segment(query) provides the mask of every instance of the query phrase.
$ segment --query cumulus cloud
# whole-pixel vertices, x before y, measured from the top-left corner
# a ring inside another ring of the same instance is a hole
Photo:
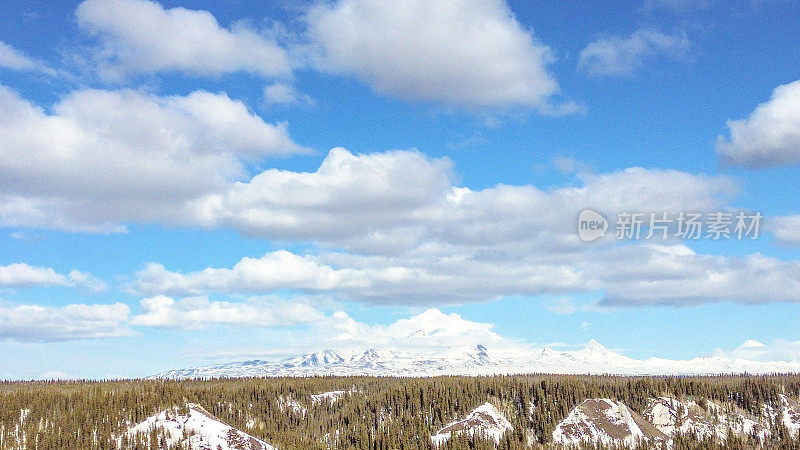
[[[29,305],[0,306],[0,339],[24,342],[42,342],[127,336],[132,333],[124,325],[128,318],[129,308],[126,304],[117,303],[112,305],[92,304],[72,304],[61,307],[48,307]]]
[[[264,96],[265,102],[269,104],[292,105],[306,104],[307,105],[314,105],[315,101],[310,96],[299,93],[295,87],[286,83],[278,82],[264,87]]]
[[[192,209],[197,211],[199,221],[210,226],[229,225],[250,234],[282,239],[299,239],[332,240],[338,237],[347,238],[384,230],[399,222],[407,222],[419,211],[444,197],[451,184],[451,162],[447,159],[431,159],[417,151],[398,151],[361,155],[355,155],[342,148],[336,148],[331,150],[316,172],[295,172],[272,169],[260,173],[247,182],[235,183],[225,194],[214,194],[196,202]]]
[[[337,270],[321,263],[313,255],[299,256],[284,250],[269,253],[261,258],[244,258],[231,269],[221,268],[210,268],[184,275],[167,271],[162,265],[153,263],[147,265],[144,270],[137,273],[136,288],[138,292],[177,294],[196,294],[214,291],[228,293],[253,292],[266,292],[301,287],[310,291],[317,290],[322,291],[367,284],[365,276],[353,270]]]
[[[397,350],[433,351],[451,347],[465,347],[479,344],[503,346],[505,350],[513,350],[518,344],[503,337],[492,331],[494,324],[470,321],[455,313],[446,314],[438,309],[432,308],[411,317],[399,319],[387,325],[368,324],[354,320],[345,313],[340,311],[321,322],[329,331],[321,335],[331,348],[344,348],[361,349],[373,347]]]
[[[101,280],[88,273],[77,270],[73,270],[66,275],[61,274],[50,268],[32,266],[25,263],[14,263],[4,266],[0,266],[0,286],[24,287],[37,286],[71,286],[92,292],[102,292],[107,288],[106,284]]]
[[[68,281],[65,276],[56,272],[51,268],[38,267],[29,265],[24,263],[16,263],[4,266],[0,266],[0,284],[7,286],[22,286],[45,285],[66,285]]]
[[[323,69],[354,75],[380,93],[408,100],[431,102],[470,108],[516,106],[530,106],[552,111],[548,103],[550,97],[558,91],[558,85],[546,68],[552,59],[548,47],[536,41],[530,31],[523,28],[503,0],[451,0],[444,2],[430,2],[419,0],[404,2],[402,9],[389,0],[340,0],[334,3],[317,3],[306,16],[309,37],[320,49],[320,64]]]
[[[791,245],[800,245],[800,215],[792,215],[790,216],[786,216],[770,218],[767,224],[767,228],[771,231],[777,240],[783,243]]]
[[[265,298],[252,298],[245,302],[211,301],[206,297],[200,296],[177,299],[161,295],[146,298],[140,302],[142,313],[131,318],[130,324],[139,326],[196,330],[217,324],[254,327],[273,327],[290,326],[323,319],[322,313],[313,307],[297,301],[288,302]]]
[[[688,48],[689,42],[685,36],[665,34],[654,30],[644,29],[636,31],[628,37],[613,36],[597,40],[590,43],[580,52],[579,67],[591,74],[598,75],[611,75],[630,74],[642,68],[646,59],[660,55],[674,56],[680,54]]]
[[[105,282],[91,274],[86,272],[82,272],[74,268],[67,276],[70,284],[75,286],[82,290],[95,293],[103,292],[108,288]]]
[[[777,87],[773,92],[770,100],[761,104],[745,119],[727,121],[730,137],[719,136],[716,149],[724,163],[755,169],[800,164],[800,80],[794,82]]]
[[[478,191],[453,185],[452,163],[447,159],[431,159],[416,151],[394,151],[356,156],[341,147],[331,150],[316,172],[264,171],[248,182],[238,182],[226,193],[207,196],[193,204],[201,222],[207,226],[231,226],[250,234],[274,239],[313,240],[367,253],[391,253],[424,247],[498,247],[506,244],[524,252],[532,245],[574,247],[582,245],[567,224],[573,223],[581,209],[591,206],[601,212],[706,210],[720,206],[735,189],[731,180],[670,170],[628,169],[614,173],[581,175],[582,186],[545,191],[532,186],[499,185]]]
[[[200,76],[217,76],[227,73],[243,71],[266,77],[287,77],[291,75],[290,60],[286,50],[278,45],[274,40],[239,23],[230,28],[221,27],[214,16],[207,11],[190,10],[182,7],[166,9],[158,3],[145,0],[86,0],[77,7],[76,14],[79,26],[99,37],[101,45],[98,53],[104,65],[103,70],[106,76],[116,78],[143,73],[167,71],[178,71]]]
[[[245,175],[243,161],[255,162],[267,156],[282,155],[306,151],[290,139],[286,123],[268,124],[238,101],[230,99],[227,95],[196,91],[186,96],[161,97],[131,90],[111,91],[87,89],[73,92],[52,107],[52,115],[23,99],[9,88],[0,86],[0,138],[4,143],[4,150],[0,156],[0,168],[4,175],[0,181],[0,220],[5,225],[50,227],[75,231],[117,231],[125,221],[175,221],[182,215],[180,211],[185,202],[227,187],[231,181]]]

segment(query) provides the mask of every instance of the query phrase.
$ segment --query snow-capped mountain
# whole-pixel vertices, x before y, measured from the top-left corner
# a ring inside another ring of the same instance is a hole
[[[573,374],[664,375],[690,375],[740,373],[754,374],[800,372],[800,361],[762,362],[716,356],[700,357],[689,360],[673,360],[654,358],[643,360],[633,359],[607,349],[595,341],[591,341],[585,348],[573,351],[559,351],[548,348],[522,350],[490,349],[482,345],[450,348],[436,353],[420,353],[375,349],[368,349],[345,358],[330,350],[303,355],[279,361],[254,360],[167,371],[151,378],[183,379],[188,378],[264,377],[329,375],[408,376],[480,375],[538,373]]]
[[[212,415],[199,405],[192,403],[186,403],[185,414],[181,413],[180,408],[169,409],[149,417],[140,423],[129,428],[124,437],[119,437],[119,445],[125,439],[132,441],[140,437],[148,439],[150,433],[154,431],[164,436],[167,445],[174,446],[182,445],[191,450],[277,450],[273,446],[244,432],[229,426]]]
[[[449,440],[455,434],[475,435],[490,438],[498,444],[505,433],[514,429],[512,425],[505,416],[496,409],[492,404],[487,402],[471,411],[464,419],[454,421],[439,430],[435,435],[431,436],[432,443],[437,447]]]
[[[335,352],[330,350],[322,351],[303,355],[287,360],[285,364],[292,367],[321,367],[340,363],[345,360]]]

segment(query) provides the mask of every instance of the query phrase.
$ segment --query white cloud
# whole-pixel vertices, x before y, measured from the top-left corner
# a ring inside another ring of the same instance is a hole
[[[290,301],[280,301],[268,298],[252,298],[245,302],[211,301],[206,297],[188,297],[177,300],[171,297],[160,295],[143,299],[141,302],[142,314],[132,317],[130,323],[139,326],[199,330],[215,324],[255,327],[273,327],[290,326],[319,320],[324,317],[317,309],[296,300]]]
[[[185,275],[169,272],[161,264],[148,264],[145,269],[137,273],[136,287],[138,292],[177,294],[198,294],[211,291],[228,293],[251,292],[266,292],[301,287],[307,290],[330,290],[368,284],[366,276],[353,270],[336,270],[319,262],[316,257],[310,255],[299,256],[284,250],[269,253],[261,258],[244,258],[231,269],[222,268],[218,269],[211,268]]]
[[[308,240],[332,244],[352,250],[384,254],[415,249],[447,246],[455,252],[462,246],[492,248],[507,245],[524,252],[534,245],[549,247],[583,247],[571,228],[564,225],[574,223],[580,210],[590,206],[602,212],[707,210],[721,205],[725,196],[736,191],[733,183],[725,177],[711,177],[670,170],[650,170],[638,168],[598,175],[582,174],[583,186],[544,191],[532,186],[501,185],[477,191],[452,185],[451,161],[444,159],[431,159],[415,151],[396,151],[356,156],[342,148],[332,149],[317,171],[306,173],[266,170],[248,182],[236,183],[228,192],[209,196],[195,203],[192,209],[198,212],[200,222],[208,226],[232,226],[249,234],[275,239]]]
[[[421,0],[405,1],[402,8],[390,0],[340,0],[334,3],[317,3],[306,16],[310,38],[321,49],[321,68],[356,76],[378,92],[408,100],[440,103],[470,108],[516,106],[530,106],[552,112],[547,100],[558,91],[558,85],[546,68],[552,58],[549,49],[535,40],[530,32],[522,27],[502,0],[451,0],[443,2],[432,2]]]
[[[266,103],[270,104],[293,105],[303,104],[310,105],[314,105],[315,101],[309,96],[298,92],[294,86],[284,83],[278,82],[264,87],[264,98]]]
[[[777,87],[773,92],[770,100],[757,106],[747,119],[737,120],[729,120],[727,124],[730,132],[730,139],[719,135],[716,149],[724,163],[758,169],[779,166],[800,164],[800,80],[794,82]]]
[[[101,280],[88,273],[75,270],[73,270],[66,276],[57,272],[51,268],[32,266],[25,263],[14,263],[4,266],[0,266],[0,285],[16,287],[43,286],[71,286],[92,292],[102,292],[107,288],[106,284]]]
[[[416,151],[394,151],[364,155],[354,155],[340,147],[331,150],[316,172],[300,173],[273,169],[262,172],[248,182],[235,183],[227,193],[211,195],[196,202],[192,208],[200,216],[196,219],[208,226],[232,226],[246,233],[280,239],[303,239],[328,241],[340,238],[360,237],[365,233],[389,231],[398,223],[410,223],[416,213],[441,200],[449,189],[451,177],[451,162],[446,159],[431,159]]]
[[[31,305],[0,306],[0,339],[12,340],[22,342],[40,342],[127,336],[132,333],[123,325],[128,320],[129,309],[127,305],[118,303],[113,305],[91,304],[72,304],[61,307],[47,307]]]
[[[54,74],[55,72],[41,61],[35,60],[18,51],[8,44],[4,42],[0,41],[0,67],[8,68],[8,69],[20,71],[29,71],[40,72],[48,74]]]
[[[591,42],[580,52],[579,67],[591,74],[600,75],[612,75],[629,74],[643,68],[645,59],[660,55],[676,56],[688,48],[689,42],[685,36],[675,35],[668,35],[654,30],[642,29],[636,31],[628,37],[612,36]]]
[[[343,352],[363,350],[367,348],[388,348],[397,351],[434,352],[453,347],[463,348],[480,344],[489,346],[499,351],[512,352],[526,347],[525,345],[505,338],[492,331],[494,325],[490,323],[474,322],[466,319],[455,313],[446,314],[434,308],[410,317],[399,319],[387,325],[369,324],[354,320],[344,312],[340,311],[312,324],[313,341],[315,348],[309,346],[308,350],[316,351],[322,348],[328,348]]]
[[[605,298],[600,304],[615,306],[630,306],[660,304],[676,306],[690,306],[709,302],[732,301],[745,303],[800,302],[800,261],[783,261],[756,253],[739,257],[726,257],[698,254],[684,245],[650,246],[630,246],[611,249],[601,256],[603,261],[595,260],[590,269],[605,291]]]
[[[288,288],[337,295],[350,299],[379,303],[423,304],[486,301],[509,295],[535,295],[571,292],[605,291],[607,304],[673,303],[682,305],[725,300],[750,302],[792,300],[796,264],[753,255],[748,258],[720,258],[695,254],[687,248],[668,241],[665,246],[616,246],[612,237],[591,247],[580,242],[572,226],[581,210],[589,205],[611,217],[622,211],[710,211],[724,207],[726,196],[736,191],[730,179],[666,170],[629,169],[615,173],[579,175],[582,185],[544,191],[531,186],[500,185],[478,191],[452,186],[449,161],[429,159],[411,150],[356,156],[343,149],[333,149],[316,173],[300,173],[272,170],[256,176],[250,183],[237,183],[229,193],[205,198],[197,207],[208,227],[230,225],[251,234],[271,239],[310,241],[337,247],[341,251],[302,256],[279,250],[259,258],[245,258],[231,268],[211,268],[183,275],[153,263],[138,274],[133,289],[144,294],[199,295],[207,292],[238,293],[265,293]],[[762,291],[746,285],[747,271],[772,276],[770,288]]]
[[[0,266],[0,285],[11,286],[57,285],[65,285],[69,282],[65,276],[56,272],[51,268],[38,267],[29,265],[24,263],[14,263],[6,266]]]
[[[465,256],[441,255],[364,256],[342,253],[300,256],[283,251],[270,253],[259,259],[245,258],[232,268],[210,268],[187,274],[167,271],[161,265],[150,265],[137,274],[134,290],[147,295],[163,292],[178,294],[194,294],[221,292],[226,294],[269,293],[289,289],[333,295],[346,299],[372,303],[409,305],[487,301],[511,295],[529,295],[598,292],[605,294],[600,306],[637,306],[659,304],[678,306],[693,306],[701,303],[728,301],[748,303],[800,301],[800,262],[782,261],[757,254],[740,257],[725,257],[697,254],[684,244],[607,246],[562,253],[539,249],[524,256],[509,254],[482,255],[480,251]],[[568,313],[575,310],[571,303],[565,302],[551,307],[555,312]]]
[[[70,284],[75,286],[82,290],[94,293],[104,292],[107,288],[106,283],[89,273],[83,272],[73,269],[67,276]]]
[[[288,53],[272,39],[242,25],[238,24],[229,29],[221,27],[214,16],[207,11],[190,10],[182,7],[166,9],[158,3],[145,0],[87,0],[79,5],[76,12],[79,25],[99,37],[101,44],[99,54],[105,65],[103,69],[107,77],[114,78],[122,76],[163,71],[180,71],[199,76],[217,76],[227,73],[241,71],[251,72],[266,77],[287,77],[292,74]]]
[[[767,223],[767,227],[778,241],[791,245],[800,245],[800,215],[787,216],[770,218]]]
[[[290,139],[285,123],[270,125],[249,111],[241,102],[230,99],[227,95],[196,91],[186,96],[161,97],[135,91],[82,90],[73,92],[53,106],[51,115],[21,98],[10,89],[0,86],[0,138],[5,146],[0,158],[0,170],[4,175],[0,181],[0,221],[6,225],[27,225],[81,231],[117,231],[124,221],[177,221],[183,216],[182,209],[185,202],[227,187],[232,180],[244,176],[243,161],[256,162],[265,157],[306,151]]]
[[[715,355],[735,359],[743,359],[755,361],[800,361],[800,341],[791,341],[783,339],[776,339],[769,344],[765,344],[755,340],[748,340],[732,351],[716,350]]]

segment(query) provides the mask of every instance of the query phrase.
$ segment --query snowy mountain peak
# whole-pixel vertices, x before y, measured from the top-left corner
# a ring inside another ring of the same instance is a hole
[[[584,348],[584,350],[588,352],[605,353],[609,351],[608,349],[592,338]]]
[[[754,348],[767,347],[762,343],[756,340],[747,340],[738,347],[742,349],[749,348]]]
[[[353,355],[350,359],[351,362],[373,363],[382,360],[388,360],[392,359],[397,355],[393,352],[388,350],[383,350],[371,348],[360,353]]]
[[[457,346],[451,347],[438,354],[437,357],[447,361],[463,363],[468,363],[472,365],[486,366],[499,364],[501,362],[491,355],[485,346],[479,344],[472,346]]]
[[[317,352],[304,355],[288,360],[286,364],[296,367],[317,367],[340,363],[344,361],[342,357],[332,350],[325,350],[323,351]]]

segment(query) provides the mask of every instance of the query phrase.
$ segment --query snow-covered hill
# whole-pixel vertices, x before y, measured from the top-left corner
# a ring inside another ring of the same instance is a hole
[[[554,443],[571,446],[584,443],[634,447],[641,442],[648,442],[656,444],[669,442],[669,437],[660,431],[652,424],[620,402],[605,398],[598,398],[586,400],[574,408],[566,418],[558,424],[552,435]]]
[[[191,450],[276,450],[276,448],[267,443],[222,422],[199,405],[192,403],[187,403],[184,412],[179,408],[169,409],[150,417],[130,428],[125,435],[128,440],[136,439],[137,435],[147,438],[153,430],[164,437],[167,445],[185,445]],[[120,446],[124,437],[119,437]]]
[[[660,397],[649,399],[641,416],[622,403],[606,398],[588,399],[576,406],[564,420],[557,425],[552,435],[554,442],[565,445],[598,444],[633,447],[640,441],[647,441],[651,443],[666,443],[668,448],[672,448],[672,439],[680,435],[691,437],[699,440],[711,438],[724,443],[731,434],[739,436],[756,436],[763,444],[773,431],[772,424],[781,423],[793,434],[800,432],[800,405],[794,399],[781,395],[777,404],[765,404],[761,406],[761,413],[755,416],[730,403],[718,403],[705,399]]]
[[[152,377],[172,379],[199,378],[304,376],[322,375],[421,376],[514,374],[531,373],[650,375],[689,375],[739,373],[773,373],[800,372],[800,361],[786,362],[762,362],[716,356],[695,358],[690,360],[673,360],[654,358],[638,360],[616,353],[593,341],[583,349],[574,351],[559,351],[548,348],[542,348],[510,352],[499,349],[491,350],[481,345],[465,347],[454,347],[438,353],[416,353],[376,349],[369,349],[346,358],[330,350],[295,357],[279,361],[254,360],[167,371]]]
[[[671,436],[679,434],[695,437],[699,439],[714,437],[723,441],[727,439],[729,431],[736,435],[757,435],[762,441],[770,435],[770,426],[767,415],[760,417],[754,417],[742,410],[731,405],[722,405],[706,400],[701,404],[691,400],[681,401],[674,398],[661,397],[649,400],[643,416],[657,428],[664,433]]]
[[[493,439],[495,443],[499,443],[505,433],[509,431],[513,431],[513,427],[503,414],[498,411],[492,404],[487,402],[479,406],[473,410],[463,419],[450,423],[438,431],[435,435],[431,436],[432,443],[438,447],[448,440],[455,434],[465,434],[470,436],[475,435]]]

